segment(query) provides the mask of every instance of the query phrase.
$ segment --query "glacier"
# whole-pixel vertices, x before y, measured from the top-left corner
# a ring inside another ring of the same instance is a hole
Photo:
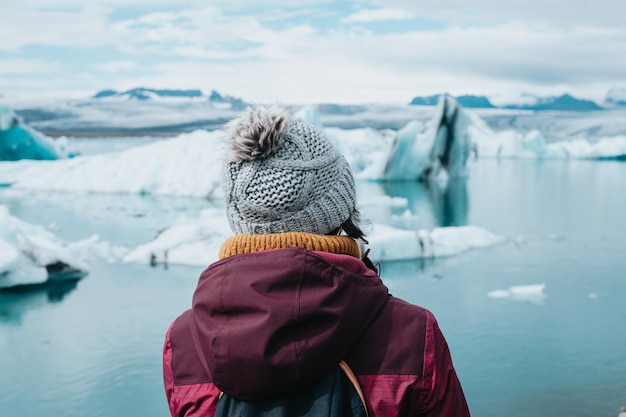
[[[67,155],[60,146],[54,143],[52,139],[46,136],[25,124],[21,120],[10,107],[0,104],[0,160],[5,161],[12,161],[25,159],[38,160],[55,160],[61,158],[67,157]]]
[[[88,268],[77,256],[52,233],[42,227],[25,222],[11,215],[6,207],[0,204],[0,289],[24,285],[41,284],[49,281],[74,280],[81,278],[87,274]]]

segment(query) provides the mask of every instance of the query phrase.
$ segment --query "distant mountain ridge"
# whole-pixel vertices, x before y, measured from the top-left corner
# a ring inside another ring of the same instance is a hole
[[[496,106],[485,96],[464,95],[455,97],[460,105],[467,108],[500,108],[526,110],[535,110],[539,111],[544,110],[575,111],[586,111],[603,110],[604,108],[590,100],[576,98],[568,94],[564,94],[556,97],[536,97],[535,103],[523,104],[512,104],[501,106]],[[418,96],[413,98],[410,103],[412,105],[436,105],[439,99],[443,94],[422,97]],[[621,101],[614,104],[620,105]],[[622,104],[626,105],[626,99]]]
[[[202,91],[198,89],[187,90],[169,89],[157,89],[138,87],[125,91],[121,92],[111,89],[102,90],[95,94],[92,98],[99,98],[127,96],[128,98],[132,98],[140,100],[148,100],[152,99],[154,95],[161,97],[202,97]]]
[[[91,97],[94,99],[122,99],[146,101],[165,99],[185,99],[206,100],[212,103],[224,105],[234,109],[244,109],[247,104],[241,99],[221,94],[215,90],[212,90],[209,96],[205,96],[200,89],[157,89],[142,87],[138,87],[124,91],[119,91],[112,89],[101,90]]]
[[[471,108],[495,108],[495,107],[486,96],[464,95],[456,97],[455,98],[462,107]],[[425,97],[414,97],[410,103],[412,105],[436,105],[443,94],[434,95]]]
[[[626,88],[616,88],[609,90],[606,99],[606,103],[613,106],[626,106]]]
[[[504,106],[506,108],[528,110],[552,110],[575,111],[585,111],[602,110],[604,109],[591,100],[581,99],[576,98],[568,94],[564,94],[560,96],[554,97],[538,98],[537,102],[533,104],[513,105]]]

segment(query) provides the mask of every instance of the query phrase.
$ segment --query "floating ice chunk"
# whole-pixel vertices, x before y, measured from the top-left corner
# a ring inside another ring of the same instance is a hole
[[[109,263],[114,263],[120,261],[129,251],[129,249],[123,246],[117,246],[113,245],[109,242],[100,239],[100,237],[96,234],[88,238],[67,244],[67,250],[75,257],[82,260],[89,258],[98,258],[106,260]]]
[[[321,129],[323,126],[320,120],[319,113],[317,106],[313,105],[307,105],[299,109],[293,116],[301,118],[307,122]]]
[[[153,240],[134,249],[124,257],[124,261],[148,264],[166,263],[200,266],[207,265],[217,260],[219,250],[224,241],[233,234],[223,213],[216,214],[215,210],[209,209],[202,212],[199,219],[183,219],[178,223],[163,230]]]
[[[372,180],[380,180],[390,154],[391,148],[396,132],[389,130],[377,130],[370,128],[345,129],[333,128],[326,128],[325,132],[331,141],[345,157],[350,165],[356,178]]]
[[[359,201],[360,206],[372,207],[381,206],[395,208],[404,208],[408,207],[408,199],[401,197],[392,197],[385,195],[377,195],[373,197],[363,196]]]
[[[473,135],[472,139],[475,145],[477,156],[490,158],[515,158],[548,159],[626,159],[626,136],[618,136],[601,138],[593,143],[584,139],[569,140],[546,143],[545,139],[539,131],[534,130],[525,134],[513,131],[498,132],[488,131],[482,135]]]
[[[441,171],[445,171],[445,178],[463,176],[472,145],[470,128],[474,123],[475,119],[457,104],[455,98],[445,95],[440,98],[435,116],[425,130],[420,130],[421,126],[416,123],[410,123],[398,132],[381,178],[388,180],[395,180],[440,179]]]
[[[12,245],[7,242],[7,241],[0,237],[0,275],[5,274],[14,269],[20,258],[20,252]]]
[[[534,285],[514,286],[510,287],[509,290],[510,294],[516,296],[522,296],[542,294],[547,284],[532,284]]]
[[[506,290],[493,290],[488,293],[488,296],[494,298],[506,298],[510,296],[511,295],[510,291]]]
[[[65,245],[56,238],[53,234],[42,227],[30,224],[13,217],[5,206],[0,205],[0,288],[12,287],[17,285],[34,284],[42,283],[48,280],[74,279],[84,276],[87,270],[87,266],[71,253]]]
[[[401,215],[391,215],[391,219],[394,225],[398,225],[403,228],[410,229],[417,228],[419,221],[419,217],[415,215],[407,208]]]
[[[13,161],[25,159],[44,160],[54,160],[68,156],[58,147],[52,139],[24,124],[20,118],[8,107],[0,104],[0,160]]]
[[[217,260],[219,250],[224,241],[233,234],[224,216],[211,208],[202,212],[199,219],[183,219],[159,233],[153,240],[135,248],[124,257],[125,262],[161,264],[179,264],[199,266],[207,265]],[[503,239],[481,228],[472,226],[440,228],[429,231],[423,230],[417,231],[403,230],[379,224],[375,224],[373,233],[368,236],[371,250],[369,256],[375,261],[450,256],[474,248],[486,247],[503,241]]]
[[[468,226],[435,228],[431,232],[423,229],[418,231],[397,229],[383,224],[375,224],[373,231],[368,237],[370,249],[370,258],[377,261],[440,257],[451,256],[475,248],[482,248],[501,243],[504,239],[482,228],[474,226]]]
[[[192,133],[181,135],[173,139],[159,141],[125,150],[121,152],[54,161],[25,161],[0,163],[0,184],[11,184],[13,188],[69,191],[180,195],[199,197],[212,197],[221,193],[220,177],[223,149],[220,132],[208,132],[199,130]]]
[[[490,291],[487,295],[492,298],[506,298],[521,301],[526,301],[538,304],[542,303],[545,296],[544,290],[547,284],[531,284],[533,285],[512,286],[507,290],[503,290],[501,289]]]

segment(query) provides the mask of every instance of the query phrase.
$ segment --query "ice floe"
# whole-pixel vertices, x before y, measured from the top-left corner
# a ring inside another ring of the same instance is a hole
[[[160,232],[153,240],[134,249],[124,257],[124,261],[148,264],[168,263],[201,266],[216,261],[219,249],[225,240],[232,234],[225,216],[211,209],[203,211],[199,218],[192,219],[186,218]],[[430,231],[424,230],[414,231],[397,229],[377,222],[368,237],[370,251],[369,256],[373,261],[386,261],[406,259],[433,258],[451,256],[475,248],[483,248],[503,242],[505,239],[479,227],[471,226],[436,228]]]
[[[87,266],[73,254],[71,250],[52,233],[42,227],[22,221],[11,215],[5,206],[0,205],[0,288],[12,287],[19,285],[44,283],[49,280],[78,279],[87,273]]]
[[[512,286],[507,289],[501,289],[490,291],[487,295],[492,298],[509,299],[521,301],[526,301],[539,304],[542,303],[545,296],[544,290],[547,284],[540,284]]]
[[[125,262],[164,264],[168,263],[201,266],[206,265],[217,260],[219,250],[223,242],[232,234],[224,212],[216,213],[214,209],[208,209],[201,212],[197,218],[183,218],[175,224],[162,230],[152,241],[137,247],[128,253],[124,258]]]
[[[375,260],[383,260],[387,261],[394,260],[445,257],[455,255],[471,249],[488,247],[506,241],[503,237],[496,235],[485,229],[475,226],[442,227],[431,230],[421,229],[417,231],[399,229],[381,224],[375,224],[372,233],[368,235],[371,250],[369,257]]]
[[[38,160],[53,160],[66,157],[67,155],[63,149],[52,139],[24,124],[20,118],[14,113],[12,109],[4,105],[0,104],[0,160],[5,161],[13,161],[25,159]]]
[[[21,161],[0,163],[0,183],[22,189],[40,189],[66,191],[168,195],[180,195],[198,197],[209,197],[220,188],[220,177],[222,146],[219,132],[210,132],[199,130],[192,133],[132,148],[116,153],[88,156],[55,161]]]

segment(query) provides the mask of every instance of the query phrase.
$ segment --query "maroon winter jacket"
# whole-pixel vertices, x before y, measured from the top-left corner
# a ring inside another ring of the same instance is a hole
[[[287,248],[232,256],[212,264],[201,274],[191,308],[176,319],[167,332],[164,350],[164,383],[172,416],[213,416],[220,390],[243,400],[264,398],[294,391],[311,384],[329,372],[344,358],[356,375],[364,393],[370,416],[439,416],[462,417],[469,416],[467,404],[452,363],[447,345],[434,317],[429,311],[391,296],[379,277],[360,260],[351,256],[309,251],[301,248]]]

